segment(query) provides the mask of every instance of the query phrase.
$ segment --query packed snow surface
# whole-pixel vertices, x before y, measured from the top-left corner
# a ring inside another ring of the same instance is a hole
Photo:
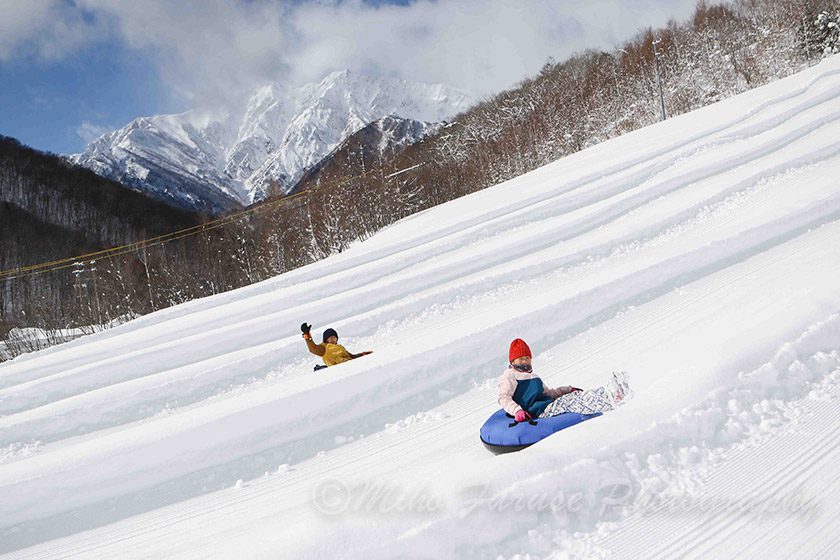
[[[95,335],[0,365],[0,550],[8,558],[700,558],[833,558],[840,541],[840,282],[840,57],[836,56],[807,71],[721,103],[600,144],[511,181],[407,218],[339,255],[253,286],[171,308]],[[496,408],[496,381],[507,364],[508,344],[518,336],[533,348],[535,369],[548,385],[596,386],[614,369],[629,370],[636,397],[614,412],[562,431],[519,453],[494,457],[481,446],[477,431]],[[375,351],[369,356],[317,372],[297,328],[310,321],[317,335],[333,326],[350,352]]]

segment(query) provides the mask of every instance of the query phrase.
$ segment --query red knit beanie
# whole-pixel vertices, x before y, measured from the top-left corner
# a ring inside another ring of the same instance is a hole
[[[524,340],[520,339],[516,339],[511,342],[509,353],[509,361],[512,362],[516,359],[523,356],[532,357],[531,351],[529,347]]]

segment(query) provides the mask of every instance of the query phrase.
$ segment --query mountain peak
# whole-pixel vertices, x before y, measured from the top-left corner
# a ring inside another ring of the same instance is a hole
[[[190,111],[180,114],[138,118],[122,129],[101,137],[89,145],[84,153],[69,156],[73,162],[90,168],[98,173],[144,189],[150,194],[193,210],[199,203],[218,212],[226,210],[232,199],[246,205],[260,199],[270,181],[276,181],[288,190],[306,169],[328,154],[345,139],[370,123],[389,115],[425,122],[439,122],[467,109],[477,100],[471,93],[446,86],[422,84],[389,77],[380,77],[344,69],[329,74],[320,82],[297,87],[274,82],[256,87],[241,106],[214,112]]]
[[[322,82],[333,81],[337,81],[348,80],[351,76],[351,72],[348,68],[347,69],[334,71],[327,75]]]

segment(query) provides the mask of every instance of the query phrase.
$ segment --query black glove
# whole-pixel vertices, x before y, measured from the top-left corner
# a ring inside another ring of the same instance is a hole
[[[310,335],[311,325],[307,324],[305,322],[301,324],[301,332],[305,335]]]

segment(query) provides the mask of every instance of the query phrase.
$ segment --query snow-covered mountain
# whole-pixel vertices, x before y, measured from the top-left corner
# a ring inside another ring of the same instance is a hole
[[[440,125],[392,116],[387,116],[374,121],[345,139],[328,155],[313,166],[309,166],[296,184],[296,189],[304,188],[315,183],[329,171],[335,172],[333,177],[346,170],[346,162],[351,161],[357,163],[363,161],[371,166],[376,165],[392,156],[431,133],[439,129]]]
[[[68,156],[74,162],[179,206],[216,212],[238,204],[246,205],[261,199],[270,181],[276,181],[287,191],[307,167],[316,163],[349,136],[370,123],[387,116],[423,123],[421,129],[451,117],[472,105],[477,99],[470,93],[443,85],[429,85],[347,71],[332,73],[319,83],[296,87],[275,83],[260,87],[252,93],[245,106],[211,112],[196,110],[181,114],[138,118],[122,129],[105,135],[90,144],[84,153]]]
[[[255,285],[159,311],[115,328],[0,364],[0,553],[3,559],[394,558],[751,559],[836,558],[840,504],[840,166],[840,55],[803,72],[694,112],[604,142],[514,179],[408,217],[336,255]],[[547,438],[519,453],[493,456],[479,442],[480,425],[498,409],[497,379],[508,364],[509,341],[519,336],[531,344],[536,371],[548,386],[596,387],[615,369],[629,370],[636,396],[624,406]],[[298,327],[306,319],[318,335],[333,326],[349,351],[374,354],[316,372]]]

